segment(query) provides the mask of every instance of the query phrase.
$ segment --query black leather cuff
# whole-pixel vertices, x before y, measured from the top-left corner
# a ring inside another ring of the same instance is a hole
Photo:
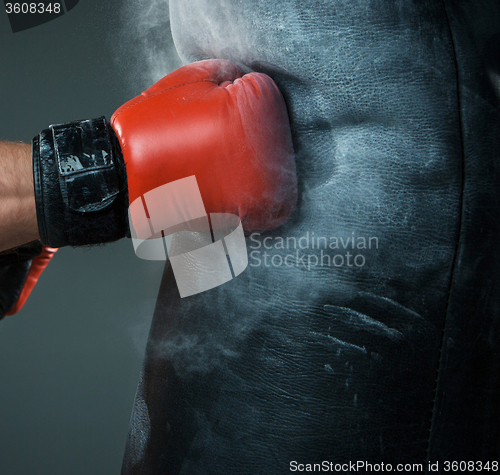
[[[42,244],[53,247],[88,245],[113,241],[129,235],[128,218],[128,198],[125,167],[120,148],[116,136],[104,117],[49,126],[32,140],[34,184],[38,225]]]

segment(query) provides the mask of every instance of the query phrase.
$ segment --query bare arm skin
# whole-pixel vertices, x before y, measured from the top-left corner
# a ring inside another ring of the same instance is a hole
[[[0,141],[0,251],[6,250],[39,239],[36,215],[33,181],[31,144]]]

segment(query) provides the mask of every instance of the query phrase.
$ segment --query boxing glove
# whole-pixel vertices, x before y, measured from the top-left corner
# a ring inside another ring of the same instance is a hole
[[[294,210],[297,194],[296,175],[290,128],[285,103],[276,85],[267,75],[256,73],[245,74],[233,63],[223,60],[206,60],[184,66],[163,78],[139,96],[126,103],[114,113],[109,123],[103,118],[52,126],[33,139],[33,165],[38,224],[42,243],[55,247],[90,244],[112,241],[129,234],[128,219],[128,206],[149,191],[166,184],[188,177],[195,177],[207,213],[231,213],[240,217],[245,232],[269,230],[281,226]]]
[[[58,249],[42,246],[40,242],[36,241],[14,249],[0,253],[0,318],[7,315],[12,315],[18,312],[23,306],[37,282],[40,276]]]

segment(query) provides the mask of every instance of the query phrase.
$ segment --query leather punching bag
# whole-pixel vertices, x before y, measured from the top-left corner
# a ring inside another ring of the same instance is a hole
[[[297,211],[281,229],[247,237],[249,265],[244,273],[224,285],[185,299],[180,298],[167,262],[154,316],[135,404],[123,467],[123,474],[269,474],[289,472],[292,463],[366,461],[372,463],[433,463],[448,460],[498,461],[500,446],[500,112],[500,5],[497,0],[433,0],[384,2],[304,0],[300,2],[260,1],[170,0],[170,22],[176,46],[184,62],[216,57],[231,60],[246,70],[262,71],[272,77],[284,95],[290,116],[299,184]]]

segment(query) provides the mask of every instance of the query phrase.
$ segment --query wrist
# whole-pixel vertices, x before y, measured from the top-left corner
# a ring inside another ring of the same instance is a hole
[[[0,239],[0,251],[13,248],[35,240],[39,239],[36,217],[35,200],[33,189],[33,179],[31,169],[31,148],[29,144],[18,142],[0,142],[0,222],[1,226]]]

